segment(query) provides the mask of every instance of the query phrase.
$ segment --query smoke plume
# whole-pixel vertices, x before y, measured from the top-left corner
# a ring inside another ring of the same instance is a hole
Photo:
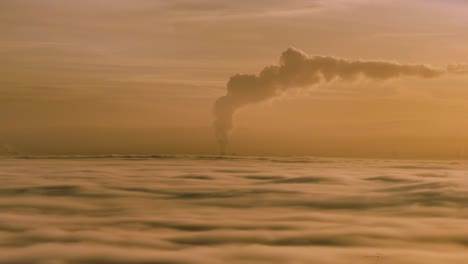
[[[376,80],[386,80],[406,76],[413,76],[421,78],[429,78],[436,77],[446,72],[426,65],[412,65],[378,61],[352,61],[338,58],[318,56],[311,57],[296,48],[290,48],[282,53],[279,66],[269,66],[263,69],[259,75],[244,75],[238,74],[231,77],[227,84],[227,94],[217,99],[214,105],[214,127],[222,155],[225,151],[228,143],[229,134],[233,127],[233,117],[238,109],[244,106],[268,100],[281,95],[285,91],[290,89],[305,88],[321,83],[325,83],[337,80],[350,82],[359,78],[364,78]],[[460,71],[459,67],[451,66],[447,71]]]

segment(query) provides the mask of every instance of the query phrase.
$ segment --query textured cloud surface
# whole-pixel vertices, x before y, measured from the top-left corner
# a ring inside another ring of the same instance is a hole
[[[408,264],[465,263],[468,258],[466,223],[468,199],[466,177],[467,163],[315,159],[309,158],[188,158],[135,157],[131,158],[11,160],[0,160],[0,263],[16,264],[121,263],[324,263],[379,263]]]

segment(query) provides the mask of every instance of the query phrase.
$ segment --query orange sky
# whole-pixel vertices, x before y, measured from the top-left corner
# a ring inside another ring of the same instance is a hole
[[[161,153],[208,154],[217,152],[212,130],[212,103],[227,91],[225,86],[230,76],[239,73],[256,74],[265,66],[278,63],[280,53],[292,45],[311,55],[326,55],[351,59],[382,60],[404,63],[430,64],[439,67],[468,61],[468,2],[452,0],[398,1],[342,0],[331,1],[309,0],[282,1],[278,0],[225,1],[219,0],[179,1],[111,0],[5,0],[0,2],[0,118],[0,143],[23,153]],[[336,82],[296,93],[291,92],[273,101],[246,107],[237,116],[230,151],[240,154],[257,155],[295,155],[439,157],[456,157],[466,141],[465,132],[468,128],[468,76],[447,76],[436,79],[424,80],[405,78],[381,83],[366,81],[349,84]]]

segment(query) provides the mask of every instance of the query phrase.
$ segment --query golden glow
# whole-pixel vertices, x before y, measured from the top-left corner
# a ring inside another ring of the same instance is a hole
[[[266,65],[277,64],[278,55],[291,45],[311,55],[326,55],[354,59],[395,61],[401,63],[420,63],[443,67],[448,64],[468,61],[467,2],[454,0],[406,1],[367,1],[363,0],[309,1],[232,1],[207,0],[153,1],[136,0],[66,1],[44,0],[40,1],[1,1],[0,6],[0,121],[0,145],[7,145],[21,153],[41,154],[132,153],[159,153],[216,154],[217,149],[212,130],[212,104],[224,91],[229,77],[237,73],[256,74]],[[430,80],[404,79],[378,83],[366,81],[349,84],[339,82],[318,86],[298,94],[288,94],[271,102],[250,106],[237,114],[230,152],[252,155],[309,155],[387,157],[427,157],[450,158],[462,157],[468,125],[468,76],[447,76]]]

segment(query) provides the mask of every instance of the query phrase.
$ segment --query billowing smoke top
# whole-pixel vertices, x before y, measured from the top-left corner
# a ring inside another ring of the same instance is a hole
[[[263,69],[259,75],[242,75],[238,74],[231,77],[227,84],[227,94],[219,98],[214,105],[214,113],[215,119],[214,124],[216,136],[221,149],[221,155],[225,152],[228,142],[229,134],[233,127],[233,116],[238,109],[249,104],[265,101],[280,95],[286,90],[296,88],[305,88],[323,82],[330,82],[334,80],[351,81],[361,78],[365,78],[377,80],[386,80],[406,76],[413,76],[423,78],[437,77],[445,72],[425,65],[409,65],[379,61],[352,61],[331,57],[318,56],[309,58],[304,52],[294,48],[290,48],[281,54],[280,66],[269,66]],[[456,67],[451,66],[454,72]]]

